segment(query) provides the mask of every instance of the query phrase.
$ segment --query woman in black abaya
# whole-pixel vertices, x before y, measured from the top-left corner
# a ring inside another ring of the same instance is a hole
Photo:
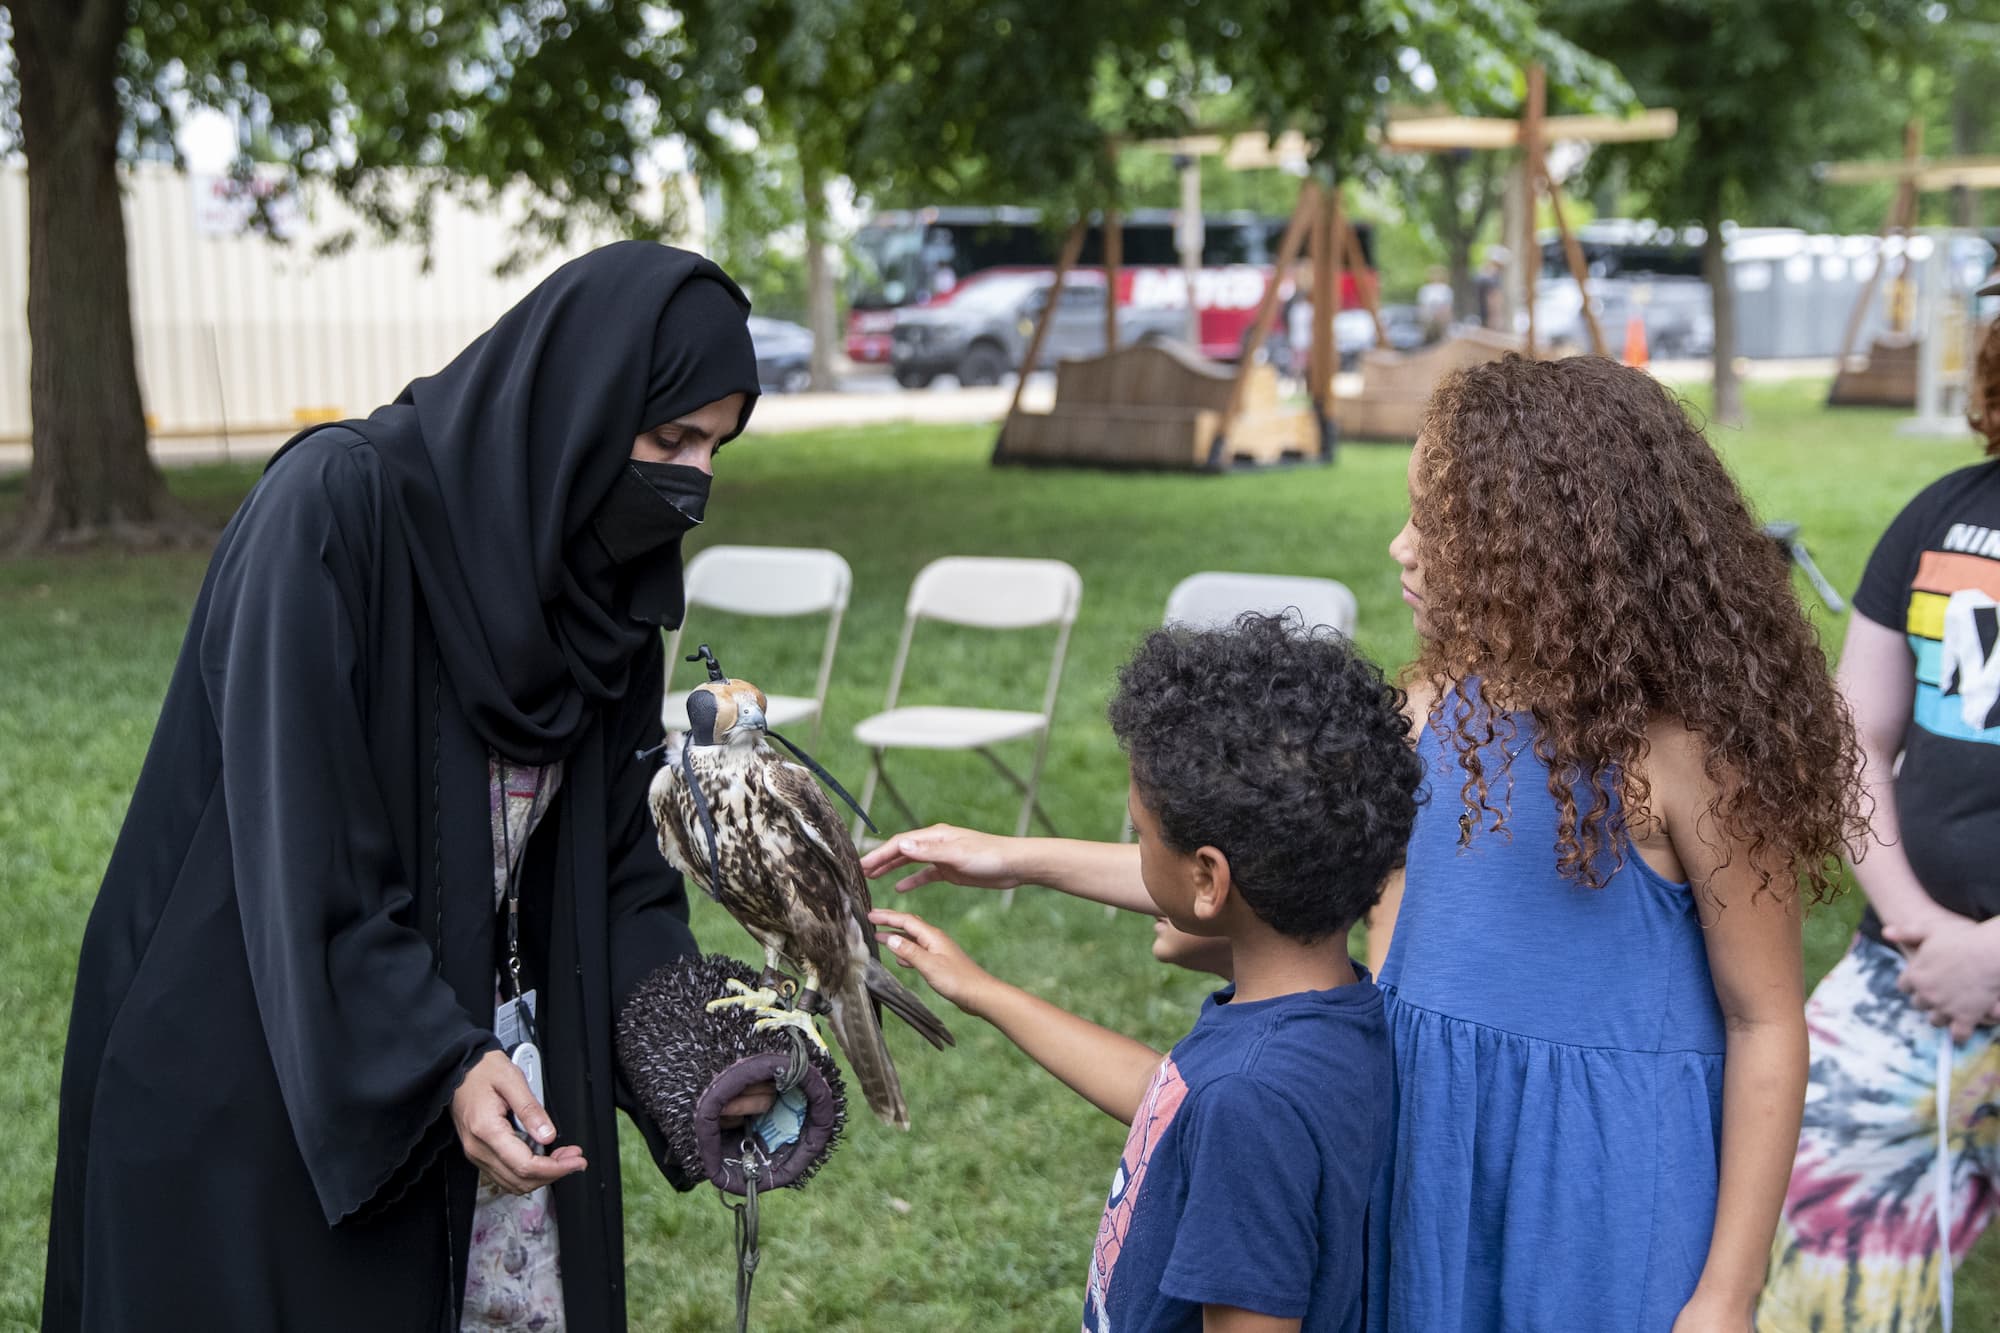
[[[627,241],[566,264],[448,366],[365,419],[303,433],[278,455],[224,534],[208,571],[129,812],[85,934],[64,1069],[43,1327],[47,1331],[621,1330],[624,1326],[621,1200],[614,1109],[623,1107],[660,1146],[618,1075],[611,1032],[622,1001],[655,967],[695,951],[681,883],[655,850],[638,751],[658,741],[663,624],[679,623],[681,534],[701,520],[711,453],[743,428],[758,390],[744,297],[719,268],[689,253]],[[546,1093],[539,1104],[505,1050],[520,1038],[497,1007],[515,996],[512,957],[529,992]],[[544,1142],[539,1156],[511,1130],[509,1111]]]

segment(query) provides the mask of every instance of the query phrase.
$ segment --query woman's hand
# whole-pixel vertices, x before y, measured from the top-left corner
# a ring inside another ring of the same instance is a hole
[[[724,1104],[719,1114],[719,1124],[722,1128],[729,1129],[740,1127],[744,1121],[769,1111],[775,1103],[777,1094],[773,1082],[754,1085]]]
[[[919,972],[934,991],[968,1013],[977,1014],[981,991],[996,984],[994,978],[978,966],[946,933],[913,914],[879,908],[869,913],[869,921],[888,928],[876,937],[891,950],[898,962]]]
[[[1916,923],[1884,927],[1883,937],[1904,950],[1910,959],[1897,984],[1940,1027],[1948,1027],[1954,1041],[1968,1040],[1976,1027],[1992,1022],[2000,1006],[2000,925],[1992,921],[1979,923],[1945,910]]]
[[[524,1075],[505,1053],[489,1050],[471,1069],[452,1096],[451,1111],[462,1149],[467,1159],[508,1192],[524,1195],[587,1167],[581,1148],[571,1144],[544,1156],[537,1156],[522,1140],[509,1119],[510,1112],[535,1140],[547,1146],[556,1138],[556,1129],[546,1111],[534,1098]]]
[[[1010,855],[1020,841],[939,823],[920,830],[896,835],[861,859],[863,871],[872,881],[908,865],[924,863],[925,867],[894,885],[899,894],[940,880],[973,888],[1016,889],[1025,879]]]

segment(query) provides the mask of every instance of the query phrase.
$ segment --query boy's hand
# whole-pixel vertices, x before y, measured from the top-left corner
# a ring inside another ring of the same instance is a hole
[[[1159,1054],[1133,1039],[1091,1023],[988,974],[974,963],[943,931],[911,913],[880,909],[869,912],[869,920],[883,929],[877,936],[904,966],[917,970],[937,992],[966,1012],[991,1023],[1028,1056],[1102,1110],[1130,1125],[1159,1064]]]
[[[943,931],[913,914],[878,908],[869,913],[869,921],[889,929],[878,933],[876,938],[888,947],[901,965],[915,969],[935,991],[968,1013],[978,1014],[977,1001],[984,988],[995,984],[994,978],[983,970]]]
[[[910,864],[926,864],[924,868],[894,885],[899,894],[938,881],[973,887],[1011,889],[1023,883],[1023,875],[1011,864],[1010,851],[1020,841],[943,824],[896,835],[861,859],[862,870],[872,881]]]

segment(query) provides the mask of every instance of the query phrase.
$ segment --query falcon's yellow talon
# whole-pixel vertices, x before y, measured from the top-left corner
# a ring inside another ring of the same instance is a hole
[[[788,997],[771,988],[754,987],[731,977],[724,985],[731,994],[711,1001],[705,1006],[708,1013],[728,1008],[746,1008],[757,1018],[752,1031],[770,1031],[788,1027],[800,1030],[823,1052],[829,1051],[811,1015],[792,1006]]]
[[[823,1053],[830,1053],[810,1014],[791,1008],[754,1009],[760,1016],[752,1031],[760,1032],[777,1030],[783,1028],[794,1028],[800,1031]]]
[[[732,994],[710,1001],[706,1006],[706,1011],[712,1012],[731,1007],[746,1007],[756,1013],[775,1012],[784,1009],[782,998],[772,989],[753,987],[737,979],[731,978],[725,982],[725,988]]]

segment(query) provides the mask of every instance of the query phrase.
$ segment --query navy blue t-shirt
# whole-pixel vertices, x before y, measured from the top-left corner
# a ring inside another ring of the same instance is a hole
[[[1357,984],[1239,1004],[1228,987],[1207,998],[1194,1029],[1164,1057],[1132,1126],[1109,1196],[1092,1256],[1083,1327],[1086,1333],[1201,1329],[1203,1304],[1229,1305],[1282,1318],[1301,1318],[1306,1333],[1345,1333],[1362,1328],[1365,1210],[1389,1148],[1392,1066],[1380,993],[1357,964]]]

